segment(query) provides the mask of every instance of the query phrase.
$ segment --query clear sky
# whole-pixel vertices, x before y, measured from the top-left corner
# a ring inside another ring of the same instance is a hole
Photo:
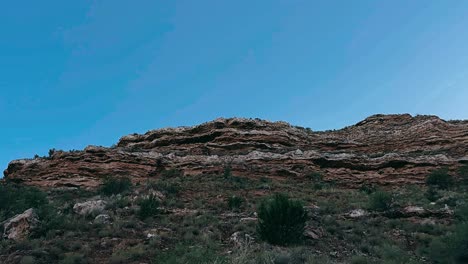
[[[443,0],[332,1],[296,0],[176,1],[124,1],[118,0],[96,1],[28,1],[4,1],[0,10],[0,170],[4,169],[10,160],[35,155],[46,155],[49,149],[81,149],[89,144],[110,146],[123,135],[168,126],[192,125],[219,117],[257,117],[270,120],[281,120],[318,130],[338,128],[355,123],[372,114],[385,113],[435,114],[447,119],[468,119],[468,1]]]

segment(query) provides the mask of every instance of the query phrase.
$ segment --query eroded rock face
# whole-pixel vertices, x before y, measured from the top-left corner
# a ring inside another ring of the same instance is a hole
[[[21,214],[19,214],[7,220],[3,224],[4,230],[3,237],[9,239],[17,241],[23,240],[27,238],[32,230],[39,224],[39,220],[36,213],[34,209],[30,208]]]
[[[413,116],[406,115],[378,115],[372,116],[352,126],[333,131],[314,132],[308,129],[292,126],[284,122],[269,122],[264,120],[235,118],[227,119],[219,119],[193,127],[168,128],[150,131],[142,135],[134,134],[122,137],[115,147],[108,148],[91,146],[82,151],[65,152],[57,151],[49,158],[27,159],[12,161],[4,173],[6,179],[46,187],[97,187],[101,178],[109,175],[118,176],[129,176],[134,181],[144,181],[149,177],[157,177],[161,171],[174,168],[182,170],[185,175],[208,174],[222,174],[225,166],[230,163],[233,175],[256,177],[262,176],[283,177],[302,177],[312,172],[321,172],[326,180],[335,180],[338,184],[356,186],[362,183],[370,183],[391,185],[407,183],[421,183],[430,171],[446,165],[453,171],[463,163],[468,163],[468,121],[445,121],[433,116]]]

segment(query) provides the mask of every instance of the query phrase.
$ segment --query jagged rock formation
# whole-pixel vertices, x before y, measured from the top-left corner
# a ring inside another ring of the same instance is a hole
[[[312,172],[320,171],[327,180],[333,180],[340,184],[352,186],[362,183],[388,184],[421,183],[429,172],[437,167],[447,166],[453,171],[463,163],[468,163],[468,121],[444,121],[435,116],[415,116],[405,115],[374,115],[352,126],[333,131],[314,132],[309,129],[293,126],[283,122],[270,122],[258,119],[222,118],[193,127],[168,128],[150,131],[142,135],[134,134],[122,137],[116,146],[109,148],[90,146],[82,151],[63,152],[58,150],[48,158],[25,159],[12,161],[4,172],[5,179],[40,186],[76,186],[93,187],[98,186],[102,177],[109,176],[128,176],[135,181],[143,181],[152,177],[156,177],[164,170],[174,168],[182,170],[185,175],[206,174],[222,174],[224,166],[230,165],[234,175],[254,177],[302,177]]]

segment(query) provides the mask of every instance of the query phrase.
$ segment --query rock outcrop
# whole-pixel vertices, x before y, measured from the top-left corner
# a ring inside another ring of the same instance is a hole
[[[4,172],[5,179],[45,187],[67,186],[72,187],[95,187],[99,185],[103,176],[128,176],[134,181],[144,181],[149,178],[158,176],[162,171],[174,168],[181,170],[187,176],[199,174],[222,174],[224,166],[231,166],[233,174],[251,177],[302,177],[313,172],[321,172],[326,180],[333,180],[339,184],[354,186],[364,183],[370,183],[390,185],[408,183],[421,183],[430,171],[443,166],[449,167],[452,172],[463,163],[468,163],[468,121],[444,121],[435,116],[416,116],[404,115],[374,115],[354,125],[339,130],[318,132],[281,122],[270,122],[258,119],[222,118],[193,127],[168,128],[150,131],[144,134],[134,134],[122,137],[116,145],[110,148],[90,146],[81,151],[56,151],[48,158],[25,159],[12,161]]]
[[[97,215],[101,213],[105,209],[106,203],[104,200],[91,200],[81,203],[76,203],[73,207],[73,211],[78,214],[81,215],[88,215],[93,214]]]
[[[39,224],[39,220],[35,211],[31,208],[22,213],[15,216],[5,221],[3,225],[4,230],[3,235],[4,238],[13,240],[17,241],[26,239],[29,235],[32,230]]]

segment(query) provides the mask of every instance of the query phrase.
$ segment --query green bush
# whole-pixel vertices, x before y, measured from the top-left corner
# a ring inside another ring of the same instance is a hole
[[[112,177],[105,177],[103,181],[100,191],[102,193],[105,195],[110,195],[122,193],[127,191],[131,189],[132,185],[130,178],[126,177],[120,177],[116,178]]]
[[[434,263],[455,263],[457,264],[468,263],[468,223],[463,223],[458,225],[454,231],[450,234],[444,237],[435,239],[431,244],[430,249],[430,256]]]
[[[453,178],[452,176],[448,174],[448,170],[447,168],[443,168],[434,171],[429,174],[426,180],[426,183],[430,186],[439,187],[437,188],[444,189],[448,189],[453,183]]]
[[[468,165],[465,165],[459,168],[459,175],[462,183],[466,185],[468,185]]]
[[[158,208],[160,206],[160,202],[157,197],[153,196],[155,195],[150,195],[150,196],[139,201],[140,209],[138,215],[140,219],[145,219],[149,217],[152,217],[157,215],[159,211]]]
[[[234,195],[228,198],[228,207],[232,210],[240,208],[241,206],[245,201],[245,199]]]
[[[459,206],[455,212],[455,217],[461,221],[468,222],[468,204],[462,204],[464,205]]]
[[[46,193],[37,188],[33,187],[23,186],[11,184],[0,184],[0,222],[17,214],[21,213],[30,208],[40,209],[49,204]]]
[[[315,183],[316,182],[321,182],[323,181],[323,177],[321,173],[319,172],[313,172],[311,173],[306,175],[306,179],[307,178],[310,180]]]
[[[173,196],[177,195],[180,191],[181,187],[180,179],[178,178],[173,178],[169,179],[163,180],[162,179],[153,184],[156,189],[162,192],[166,195],[169,196]]]
[[[438,193],[437,189],[431,186],[430,185],[425,194],[425,196],[429,201],[433,202],[437,201],[440,197],[439,193]]]
[[[377,189],[375,185],[371,183],[365,183],[360,186],[359,191],[364,192],[362,193],[370,194],[376,191]]]
[[[306,221],[307,219],[307,214],[302,205],[301,202],[288,199],[288,197],[282,194],[275,194],[272,198],[262,202],[258,209],[258,219],[257,231],[262,239],[276,245],[287,245],[297,243],[302,240]]]
[[[369,196],[369,208],[370,210],[379,211],[385,211],[389,209],[390,209],[392,202],[392,196],[390,193],[383,191],[376,191]]]
[[[397,264],[404,263],[409,263],[409,257],[404,250],[403,251],[400,247],[391,244],[385,243],[380,247],[376,248],[376,252],[379,256],[379,258],[382,262],[381,263]]]

